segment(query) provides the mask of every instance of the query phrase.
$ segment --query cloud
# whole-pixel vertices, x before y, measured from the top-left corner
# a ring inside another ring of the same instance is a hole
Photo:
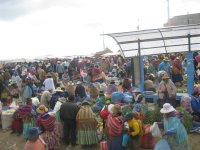
[[[66,8],[75,7],[80,7],[78,6],[83,3],[78,3],[79,0],[73,1],[75,0],[0,0],[0,20],[7,20],[5,21],[17,19],[19,17],[24,16],[36,11],[49,8],[50,7],[62,7]]]

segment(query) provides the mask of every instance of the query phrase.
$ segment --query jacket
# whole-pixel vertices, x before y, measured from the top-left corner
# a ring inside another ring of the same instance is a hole
[[[65,121],[64,120],[72,119],[76,119],[77,114],[79,110],[78,106],[74,103],[70,102],[65,102],[67,103],[63,103],[61,106],[60,111],[60,116],[61,120]]]

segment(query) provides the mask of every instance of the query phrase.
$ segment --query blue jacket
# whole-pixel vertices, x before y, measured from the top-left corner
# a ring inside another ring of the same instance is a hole
[[[194,97],[192,97],[191,102],[192,109],[195,113],[196,112],[200,113],[200,99],[199,98],[197,99]]]

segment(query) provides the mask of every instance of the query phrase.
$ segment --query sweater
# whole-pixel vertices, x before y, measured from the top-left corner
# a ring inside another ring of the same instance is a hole
[[[139,125],[137,121],[138,120],[136,120],[133,118],[134,119],[128,120],[129,130],[129,132],[131,136],[135,136],[139,135],[140,129]]]

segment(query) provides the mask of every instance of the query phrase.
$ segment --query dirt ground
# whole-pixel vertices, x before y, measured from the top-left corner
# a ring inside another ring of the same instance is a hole
[[[20,136],[18,136],[14,134],[10,134],[11,131],[9,130],[4,130],[0,129],[0,150],[22,150],[25,143],[25,140],[22,135]],[[191,149],[192,150],[200,150],[200,135],[198,134],[192,133],[194,134],[189,134],[189,138]],[[66,147],[66,146],[62,144],[55,150],[79,150],[83,149],[82,147],[78,146],[71,148],[73,147]],[[89,148],[84,148],[84,150],[100,150],[99,145]]]

